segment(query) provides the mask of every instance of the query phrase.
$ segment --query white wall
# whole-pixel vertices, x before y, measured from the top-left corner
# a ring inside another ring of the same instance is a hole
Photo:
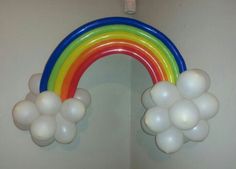
[[[43,68],[52,51],[56,46],[66,35],[79,26],[87,22],[101,17],[118,15],[119,16],[123,14],[121,1],[113,0],[39,0],[0,0],[0,75],[1,79],[0,86],[1,91],[0,96],[0,169],[7,169],[73,169],[77,168],[82,169],[103,169],[107,168],[118,169],[129,169],[130,119],[130,60],[125,56],[115,56],[96,62],[85,74],[80,84],[91,92],[93,105],[89,108],[87,116],[79,127],[79,135],[71,145],[62,145],[55,143],[50,146],[43,148],[38,147],[32,142],[29,134],[20,130],[14,126],[12,119],[11,112],[14,104],[23,98],[28,91],[27,86],[27,82],[32,73],[43,72]]]
[[[189,68],[200,68],[205,70],[211,75],[212,84],[210,91],[216,94],[220,100],[221,105],[219,114],[210,121],[210,133],[208,137],[204,142],[196,144],[192,143],[185,144],[179,152],[172,155],[166,155],[156,148],[153,137],[145,135],[142,131],[138,121],[143,114],[143,109],[140,102],[141,92],[146,88],[150,86],[151,82],[147,73],[141,65],[136,62],[132,62],[132,119],[131,142],[132,148],[131,163],[132,169],[203,169],[235,169],[236,163],[236,137],[235,133],[236,123],[236,111],[235,102],[236,92],[235,88],[236,84],[235,68],[236,58],[236,46],[235,48],[236,31],[236,0],[177,0],[173,1],[169,0],[151,0],[147,1],[143,0],[139,0],[137,18],[158,28],[168,36],[175,43],[182,53]]]

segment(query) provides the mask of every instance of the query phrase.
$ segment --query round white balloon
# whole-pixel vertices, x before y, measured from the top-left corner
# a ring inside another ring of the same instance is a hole
[[[65,119],[59,114],[56,116],[57,126],[56,132],[55,134],[55,138],[57,142],[64,144],[68,144],[72,142],[76,136],[77,132],[77,129],[75,123],[72,122]]]
[[[40,82],[42,75],[43,74],[39,73],[37,74],[33,74],[30,78],[28,84],[30,91],[36,95],[40,93],[39,90],[40,86]]]
[[[199,112],[197,107],[196,107],[194,103],[189,100],[184,99],[179,101],[178,101],[170,108],[169,113],[170,118],[172,122],[177,128],[185,130],[185,129],[189,129],[195,126],[198,122],[200,118]]]
[[[87,109],[91,103],[91,97],[90,93],[86,90],[81,88],[78,88],[75,93],[74,95],[74,99],[75,98],[79,100],[84,104]]]
[[[26,95],[25,100],[26,100],[30,101],[34,103],[37,97],[37,95],[33,94],[35,93],[30,92]]]
[[[208,136],[209,130],[209,126],[207,122],[208,121],[201,120],[195,127],[189,130],[184,130],[183,132],[186,137],[192,141],[202,141]]]
[[[44,115],[53,115],[57,114],[60,109],[61,103],[61,101],[59,97],[53,92],[49,91],[45,91],[45,92],[40,93],[37,98],[35,102],[37,107],[38,108],[40,113]]]
[[[31,135],[33,137],[31,137],[34,143],[41,147],[47,146],[51,144],[55,141],[55,139],[53,136],[51,139],[45,140],[38,140]]]
[[[173,153],[179,150],[183,144],[184,142],[184,138],[182,132],[175,128],[171,128],[163,132],[158,134],[156,137],[156,142],[158,146],[163,152],[168,153]]]
[[[38,118],[39,119],[34,120],[31,126],[30,127],[30,131],[34,141],[37,141],[43,143],[47,143],[51,141],[54,137],[54,135],[56,131],[56,121],[55,117],[44,115],[43,115]]]
[[[195,103],[199,110],[201,119],[203,119],[207,120],[215,116],[217,113],[219,109],[219,102],[218,100],[213,94],[209,93],[204,93],[204,94],[197,98],[192,101]]]
[[[156,106],[156,105],[152,99],[151,97],[150,90],[151,92],[151,88],[147,88],[149,89],[145,90],[142,96],[142,103],[145,108],[148,109]]]
[[[152,131],[152,130],[149,129],[145,123],[144,119],[144,115],[141,119],[141,127],[144,132],[149,135],[155,136],[157,133]]]
[[[168,108],[172,105],[178,100],[181,98],[179,92],[176,87],[176,86],[166,81],[162,81],[154,85],[150,92],[152,98],[155,103],[159,106],[164,108]]]
[[[13,111],[13,119],[15,123],[15,125],[19,128],[23,130],[28,130],[31,124],[39,115],[39,114],[35,105],[35,104],[29,101],[22,101],[18,103],[17,103],[14,108]]]
[[[208,90],[210,86],[210,78],[208,74],[202,70],[198,69],[192,69],[194,70],[189,70],[182,73],[181,74],[177,82],[177,87],[182,95],[186,98],[191,99],[191,98],[195,98],[199,96]]]
[[[169,128],[170,127],[170,123],[168,115],[168,110],[164,108],[156,107],[150,109],[145,113],[144,120],[144,121],[147,126],[151,131],[156,132],[156,133],[161,132]]]
[[[70,98],[72,99],[69,99],[63,102],[62,106],[61,107],[61,113],[64,118],[68,120],[76,123],[82,119],[85,115],[85,107],[83,103],[79,100],[74,98]]]

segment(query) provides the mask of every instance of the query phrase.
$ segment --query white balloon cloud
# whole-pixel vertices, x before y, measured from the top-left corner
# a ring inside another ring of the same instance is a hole
[[[207,73],[198,69],[192,69],[194,70],[189,70],[182,73],[177,81],[176,86],[166,81],[160,82],[145,91],[142,97],[142,102],[145,108],[147,109],[141,123],[143,130],[150,135],[156,135],[156,143],[160,150],[166,153],[173,153],[179,150],[183,144],[189,141],[199,142],[204,140],[208,136],[209,130],[208,120],[215,116],[219,109],[219,101],[214,95],[208,92],[210,85],[210,79]]]
[[[76,90],[75,98],[70,98],[61,103],[61,99],[53,92],[47,91],[39,93],[39,86],[41,74],[36,74],[32,75],[29,81],[29,86],[30,92],[26,95],[25,100],[18,102],[13,109],[12,114],[14,122],[17,127],[22,130],[29,130],[31,135],[32,140],[39,146],[46,146],[52,143],[56,140],[58,143],[67,144],[71,143],[76,137],[77,133],[77,128],[76,123],[78,123],[85,115],[87,107],[91,104],[91,96],[87,90],[81,88]]]

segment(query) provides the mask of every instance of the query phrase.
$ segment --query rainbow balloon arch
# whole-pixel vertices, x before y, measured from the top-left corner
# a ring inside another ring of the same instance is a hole
[[[217,113],[219,106],[217,98],[212,94],[208,92],[210,85],[210,79],[207,73],[198,69],[186,70],[186,65],[182,56],[175,46],[163,33],[151,26],[134,19],[121,17],[109,17],[96,20],[88,23],[80,27],[68,35],[57,47],[51,55],[46,64],[42,74],[36,74],[31,77],[29,81],[29,86],[30,92],[23,101],[17,103],[13,110],[13,118],[17,127],[23,130],[29,130],[33,140],[38,146],[45,146],[50,144],[55,141],[66,144],[70,143],[75,139],[77,131],[76,125],[85,115],[86,110],[91,103],[91,97],[88,91],[84,89],[78,88],[78,84],[85,71],[95,62],[99,59],[114,54],[124,54],[138,60],[148,71],[154,86],[146,90],[142,97],[142,102],[146,110],[141,123],[142,127],[147,134],[154,135],[159,149],[166,153],[173,153],[180,149],[186,141],[202,141],[207,137],[209,130],[207,120],[211,118]]]

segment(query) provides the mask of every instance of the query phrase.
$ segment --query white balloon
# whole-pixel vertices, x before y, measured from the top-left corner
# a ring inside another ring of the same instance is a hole
[[[170,127],[170,123],[168,115],[168,110],[164,108],[156,107],[150,109],[145,113],[144,120],[144,121],[148,128],[154,132],[159,133],[157,132],[161,132],[169,128]]]
[[[85,113],[85,107],[83,103],[79,100],[74,98],[70,98],[72,99],[69,99],[63,102],[62,106],[61,107],[61,114],[64,118],[68,120],[76,123],[82,119],[84,117]]]
[[[73,123],[65,119],[59,114],[56,117],[57,125],[56,134],[55,132],[55,137],[56,141],[60,143],[65,144],[71,143],[74,139],[77,133],[77,129],[75,123]]]
[[[55,117],[44,115],[43,115],[38,118],[39,119],[34,120],[30,128],[31,135],[36,144],[38,143],[38,145],[42,146],[52,142],[53,139],[54,141],[54,135],[56,131],[56,121]]]
[[[179,93],[175,85],[172,84],[166,81],[162,81],[154,85],[150,92],[152,98],[155,103],[159,106],[164,108],[168,108],[172,105],[178,100],[181,98]]]
[[[22,101],[18,103],[17,103],[14,108],[13,111],[13,119],[15,123],[15,125],[19,128],[23,130],[28,130],[31,124],[39,115],[39,114],[35,105],[35,104],[29,101]]]
[[[215,116],[217,113],[219,109],[219,102],[218,100],[213,94],[209,93],[204,93],[204,94],[197,98],[192,101],[195,103],[199,110],[201,119],[203,119],[207,120]]]
[[[156,106],[156,105],[152,99],[151,97],[150,90],[151,92],[151,88],[147,88],[149,89],[145,90],[142,96],[142,103],[145,108],[148,109]]]
[[[156,142],[158,146],[163,152],[168,153],[173,153],[179,150],[183,144],[184,142],[184,138],[182,132],[177,129],[172,127],[172,128],[169,129],[163,132],[158,134],[156,137]]]
[[[40,82],[42,75],[43,74],[39,73],[37,74],[33,74],[30,78],[28,84],[30,91],[36,95],[39,94]]]
[[[207,122],[208,121],[205,121],[201,120],[195,127],[189,130],[184,130],[183,132],[186,137],[192,141],[202,141],[208,136],[209,130],[209,126]]]
[[[37,98],[35,102],[37,107],[38,108],[40,113],[44,115],[53,115],[57,114],[59,110],[61,105],[61,101],[59,97],[53,92],[49,91],[45,91],[45,92],[40,93]]]
[[[34,143],[41,147],[47,146],[51,144],[55,141],[55,139],[53,136],[51,139],[45,140],[39,140],[35,139],[37,138],[31,137]]]
[[[25,100],[26,100],[30,101],[34,103],[37,97],[37,95],[33,94],[35,93],[30,92],[26,95]]]
[[[144,132],[149,135],[150,135],[154,136],[158,133],[154,132],[148,128],[144,121],[144,115],[141,120],[141,127]]]
[[[169,113],[170,118],[172,122],[177,128],[182,129],[189,129],[195,126],[198,122],[200,118],[199,112],[197,107],[196,107],[194,103],[189,100],[184,99],[179,101],[178,101],[170,108]]]
[[[199,96],[208,90],[210,86],[210,78],[208,74],[202,70],[198,69],[192,69],[194,70],[189,70],[182,73],[179,78],[177,82],[177,87],[182,95],[186,98],[191,99],[191,98],[195,98]]]
[[[84,104],[87,109],[91,103],[91,97],[90,93],[86,90],[81,88],[78,88],[75,93],[74,98],[78,99],[79,100]]]

